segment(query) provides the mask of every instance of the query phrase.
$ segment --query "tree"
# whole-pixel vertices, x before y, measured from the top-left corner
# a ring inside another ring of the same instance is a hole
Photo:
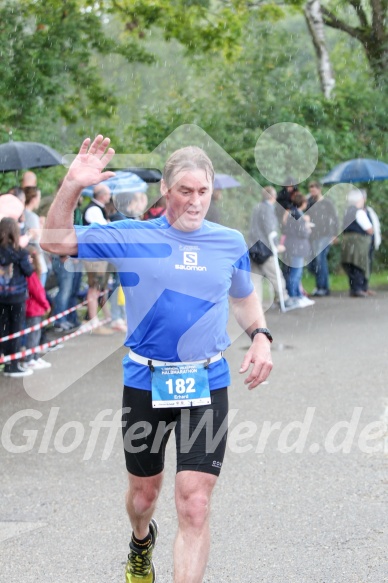
[[[322,91],[326,99],[330,98],[335,85],[335,80],[326,43],[322,13],[321,4],[319,0],[308,0],[304,9],[306,21],[311,35],[318,59],[318,69],[321,82]]]
[[[322,11],[324,23],[328,26],[346,33],[360,42],[363,46],[372,71],[378,83],[388,75],[388,27],[387,10],[388,4],[387,0],[350,0],[346,0],[342,3],[329,3],[328,6],[322,4]],[[358,22],[353,25],[351,17],[355,15]],[[349,18],[349,8],[353,14]]]
[[[276,0],[272,2],[265,0],[189,0],[155,0],[151,3],[146,0],[103,0],[106,9],[118,14],[125,20],[127,29],[135,36],[144,36],[145,31],[155,26],[161,29],[166,40],[174,38],[184,45],[189,53],[194,54],[199,52],[222,53],[228,58],[234,58],[241,51],[242,32],[247,22],[255,19],[272,21],[285,16],[287,7],[302,9],[307,0]],[[326,26],[342,31],[361,42],[373,73],[378,83],[387,73],[388,63],[387,0],[329,0],[321,5],[323,21]],[[356,18],[359,23],[352,24],[352,19]]]
[[[0,129],[7,133],[12,130],[14,135],[26,138],[61,120],[70,123],[80,118],[87,119],[91,112],[101,118],[112,116],[117,103],[113,90],[103,83],[98,64],[94,62],[94,55],[119,54],[129,62],[137,61],[150,62],[152,58],[134,39],[118,40],[108,37],[104,28],[104,18],[97,6],[87,1],[75,0],[49,0],[45,2],[30,0],[14,1],[0,1],[0,36],[3,49],[0,64],[0,90],[2,97],[0,104]]]

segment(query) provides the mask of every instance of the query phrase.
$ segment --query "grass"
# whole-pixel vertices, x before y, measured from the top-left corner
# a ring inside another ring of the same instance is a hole
[[[349,290],[348,278],[344,272],[336,274],[330,275],[330,290],[340,292]],[[380,271],[372,274],[369,282],[369,286],[371,289],[388,286],[388,271]],[[313,275],[305,269],[302,280],[303,288],[310,294],[315,288],[315,279]]]

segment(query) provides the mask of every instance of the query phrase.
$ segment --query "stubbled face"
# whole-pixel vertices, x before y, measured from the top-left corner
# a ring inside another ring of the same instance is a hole
[[[161,190],[162,194],[166,197],[166,203],[167,209],[166,213],[169,223],[177,229],[183,231],[193,231],[200,228],[209,208],[213,187],[210,177],[203,169],[198,169],[191,171],[184,170],[173,176],[173,183],[169,188],[162,179]]]
[[[321,195],[321,193],[320,189],[314,186],[310,186],[312,187],[309,187],[309,191],[311,196],[315,199],[319,199]]]

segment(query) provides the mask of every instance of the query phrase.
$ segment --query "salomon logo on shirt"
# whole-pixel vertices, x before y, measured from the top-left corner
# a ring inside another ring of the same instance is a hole
[[[196,271],[207,271],[206,266],[198,266],[198,253],[191,251],[185,251],[183,254],[183,264],[175,264],[175,269],[183,270]]]

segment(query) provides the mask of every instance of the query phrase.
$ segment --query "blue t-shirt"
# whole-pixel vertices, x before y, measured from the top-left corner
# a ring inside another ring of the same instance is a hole
[[[204,220],[200,229],[189,232],[180,231],[169,225],[165,216],[149,221],[122,220],[102,226],[95,224],[85,227],[75,227],[78,241],[78,257],[89,260],[104,259],[116,266],[125,297],[128,330],[125,342],[134,352],[147,358],[173,362],[195,361],[208,358],[227,348],[230,342],[226,329],[228,318],[228,296],[244,298],[253,291],[247,247],[243,237],[239,232]],[[151,375],[149,367],[133,362],[128,356],[123,359],[125,385],[146,390],[151,390]],[[225,358],[209,366],[209,383],[211,390],[224,387],[230,384],[229,368]]]

